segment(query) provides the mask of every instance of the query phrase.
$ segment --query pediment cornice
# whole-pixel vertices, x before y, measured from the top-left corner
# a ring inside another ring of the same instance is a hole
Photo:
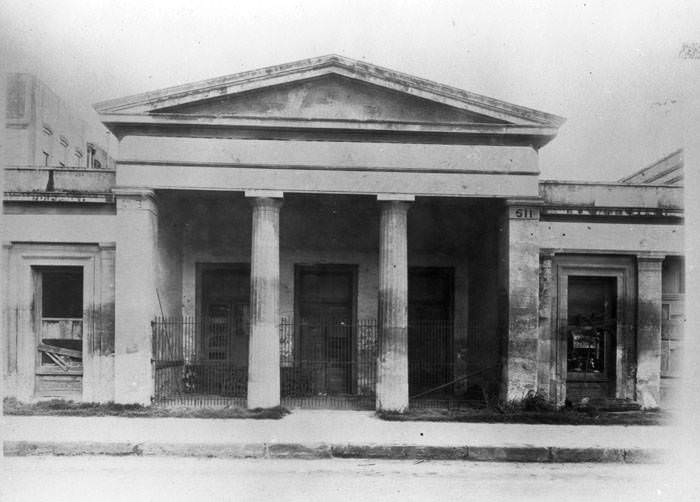
[[[165,110],[229,96],[234,96],[249,92],[282,85],[286,85],[330,75],[336,75],[418,98],[424,99],[471,113],[482,115],[518,128],[523,127],[536,131],[541,128],[540,135],[549,136],[566,120],[561,117],[459,89],[366,63],[335,55],[329,55],[235,74],[102,102],[94,106],[104,122],[113,124],[121,121],[119,116],[128,117],[131,123],[138,123],[138,116],[150,117],[145,123],[153,123],[154,116],[159,116],[165,123],[181,120],[175,113],[161,114],[160,110]]]

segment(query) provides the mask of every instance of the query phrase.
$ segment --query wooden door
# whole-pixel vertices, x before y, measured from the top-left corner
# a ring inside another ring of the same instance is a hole
[[[249,327],[249,306],[250,274],[247,266],[209,266],[201,271],[201,331],[200,354],[202,359],[209,361],[220,361],[230,363],[236,366],[247,366],[248,357]]]
[[[302,366],[306,367],[311,383],[312,392],[316,394],[343,394],[352,392],[354,344],[354,318],[355,272],[352,266],[302,266],[297,268],[297,318],[299,322],[299,345],[297,353]]]

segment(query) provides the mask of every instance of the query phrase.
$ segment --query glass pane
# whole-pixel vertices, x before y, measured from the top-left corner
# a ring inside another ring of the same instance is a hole
[[[568,339],[567,370],[569,377],[592,375],[599,377],[606,377],[607,367],[616,329],[616,279],[607,277],[594,277],[570,276],[568,280],[568,318],[567,335]]]

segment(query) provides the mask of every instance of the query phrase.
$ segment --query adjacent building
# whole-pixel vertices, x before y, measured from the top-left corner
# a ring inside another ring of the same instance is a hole
[[[8,394],[26,400],[58,396],[89,401],[223,403],[246,403],[250,408],[280,405],[373,407],[402,411],[409,406],[494,397],[517,401],[537,391],[559,406],[585,398],[633,401],[650,408],[665,404],[674,387],[683,320],[683,186],[664,174],[676,160],[617,182],[541,181],[537,152],[556,136],[563,118],[338,56],[324,56],[96,104],[102,122],[121,142],[114,169],[109,161],[73,172],[52,169],[52,181],[7,167],[3,258],[8,272],[5,339]]]

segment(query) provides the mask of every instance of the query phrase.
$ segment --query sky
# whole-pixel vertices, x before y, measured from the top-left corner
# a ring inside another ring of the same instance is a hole
[[[490,1],[318,1],[151,1],[59,1],[4,0],[0,6],[0,70],[32,72],[86,117],[97,120],[91,105],[100,101],[257,68],[334,53],[565,117],[557,138],[539,152],[543,179],[617,180],[684,146],[684,104],[700,77],[700,61],[679,58],[684,43],[700,42],[700,1]]]

